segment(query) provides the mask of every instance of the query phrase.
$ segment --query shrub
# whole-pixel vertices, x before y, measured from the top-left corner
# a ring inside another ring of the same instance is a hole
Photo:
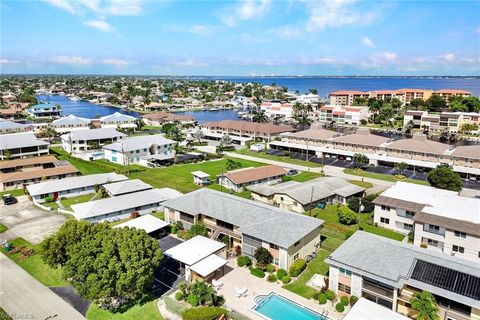
[[[345,239],[347,239],[351,237],[354,233],[356,231],[352,230],[348,230],[345,234]]]
[[[353,211],[357,213],[361,212],[360,211],[361,206],[361,202],[360,198],[356,197],[353,197],[349,199],[347,203],[348,207],[349,208]]]
[[[349,304],[349,300],[348,297],[344,296],[342,297],[341,298],[340,303],[345,306],[347,306]]]
[[[324,304],[327,302],[327,299],[325,294],[323,293],[321,293],[318,298],[319,304],[323,305]]]
[[[410,242],[414,242],[414,232],[412,231],[411,230],[408,234],[408,241]]]
[[[277,273],[277,278],[281,280],[286,276],[287,276],[287,273],[285,269],[278,269],[276,275]]]
[[[193,294],[189,294],[187,300],[188,303],[194,307],[198,306],[199,304],[199,297],[197,295]]]
[[[291,181],[294,179],[290,176],[284,176],[281,178],[282,182],[286,182]]]
[[[291,279],[292,278],[288,275],[286,275],[282,278],[282,282],[285,284],[286,284],[290,283]]]
[[[188,231],[190,238],[192,238],[198,235],[207,236],[208,232],[207,228],[204,225],[196,223],[197,224],[193,224]]]
[[[254,268],[251,268],[250,271],[251,274],[255,276],[260,278],[264,278],[265,277],[265,273],[262,270]]]
[[[254,253],[254,257],[256,261],[257,268],[264,270],[268,264],[269,265],[273,260],[273,258],[268,249],[261,247],[260,247],[256,249]]]
[[[166,296],[163,298],[165,305],[166,309],[173,313],[178,314],[176,315],[181,315],[183,311],[184,311],[187,309],[186,305],[180,303],[176,301],[168,296]]]
[[[428,247],[427,243],[422,242],[420,245],[421,248],[427,248]]]
[[[48,196],[44,198],[44,200],[46,203],[50,203],[54,201],[54,197],[52,196]]]
[[[345,225],[352,225],[357,223],[358,222],[356,213],[354,212],[349,208],[344,206],[340,206],[337,210],[337,214],[339,219],[339,222]]]
[[[214,320],[218,319],[223,315],[227,315],[228,311],[225,309],[218,307],[195,307],[197,308],[192,308],[185,310],[182,314],[182,319],[185,320]]]
[[[277,280],[277,278],[275,274],[271,274],[267,277],[267,281],[270,282],[276,282]]]
[[[267,272],[272,273],[276,272],[275,271],[275,266],[274,266],[270,264],[266,267]]]
[[[190,235],[187,230],[178,230],[177,232],[177,236],[182,239],[185,240],[186,240],[190,239]]]
[[[335,298],[335,294],[332,290],[328,289],[330,290],[326,290],[324,293],[327,299],[330,300],[334,300]]]
[[[178,302],[179,301],[183,300],[184,297],[182,292],[179,291],[175,293],[175,298]]]
[[[353,295],[351,296],[350,297],[350,306],[352,306],[358,301],[358,297],[357,297]]]
[[[240,267],[249,266],[251,265],[251,261],[249,257],[245,256],[239,256],[237,259],[237,265]]]
[[[341,303],[337,303],[335,306],[336,311],[340,313],[343,313],[345,309],[344,305]]]
[[[306,267],[306,261],[303,259],[297,259],[291,266],[289,272],[290,276],[295,277],[296,277],[301,274],[301,273]]]

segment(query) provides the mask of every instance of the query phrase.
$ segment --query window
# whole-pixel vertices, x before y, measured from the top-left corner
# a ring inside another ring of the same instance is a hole
[[[295,262],[299,257],[299,253],[296,253],[293,258]]]
[[[341,283],[339,283],[338,286],[338,290],[348,294],[352,293],[351,292],[351,287],[343,284]]]
[[[279,262],[278,258],[273,258],[273,263],[275,266],[279,266]]]
[[[383,211],[390,211],[390,206],[388,206],[382,205],[381,208]]]
[[[454,252],[462,253],[463,255],[464,251],[464,247],[462,247],[457,245],[453,245],[452,250]]]
[[[411,224],[403,223],[403,229],[411,231],[413,231],[413,225]]]
[[[466,233],[464,232],[458,231],[454,231],[454,233],[455,237],[466,238]]]
[[[407,210],[406,213],[406,217],[411,219],[412,218],[414,217],[415,213],[416,212],[410,211]]]
[[[280,201],[284,201],[284,198],[282,197],[280,197]]]
[[[434,233],[439,233],[440,229],[440,227],[435,225],[429,225],[428,227],[428,231]]]
[[[353,273],[349,270],[343,268],[339,268],[340,275],[341,274],[342,274],[350,277],[352,274]]]
[[[293,203],[294,206],[297,206],[298,204],[295,200]]]
[[[389,224],[389,219],[387,218],[381,217],[380,220],[380,222],[385,224]]]
[[[270,243],[269,246],[271,249],[278,250],[279,248],[279,246],[272,243]]]

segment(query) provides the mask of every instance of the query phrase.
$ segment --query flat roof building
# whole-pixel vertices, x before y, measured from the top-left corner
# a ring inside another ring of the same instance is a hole
[[[49,143],[40,139],[36,138],[33,132],[23,132],[19,133],[6,134],[2,135],[0,139],[0,160],[12,159],[48,155],[49,151]]]
[[[121,228],[125,227],[138,229],[140,230],[144,230],[147,234],[151,234],[159,231],[160,230],[169,226],[169,224],[164,221],[149,214],[146,214],[136,218],[119,224],[114,226],[113,228]]]

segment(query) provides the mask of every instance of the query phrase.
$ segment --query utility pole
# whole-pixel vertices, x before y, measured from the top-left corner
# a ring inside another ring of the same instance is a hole
[[[313,185],[311,188],[310,203],[309,217],[310,216],[311,216],[313,204],[312,206],[313,197],[314,187]]]

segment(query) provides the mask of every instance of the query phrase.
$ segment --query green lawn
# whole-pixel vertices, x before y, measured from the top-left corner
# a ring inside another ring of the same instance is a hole
[[[8,230],[8,228],[4,225],[0,223],[0,233],[2,233]]]
[[[249,156],[278,161],[279,161],[292,164],[305,166],[310,167],[320,167],[323,165],[316,163],[302,160],[289,158],[290,157],[277,156],[268,154],[264,152],[257,152],[244,148],[246,149],[240,149],[233,151],[236,153]]]
[[[71,210],[71,205],[82,203],[89,201],[89,200],[95,195],[91,193],[87,194],[86,194],[74,197],[70,197],[63,199],[60,200],[63,205],[67,210]]]
[[[292,180],[299,182],[303,182],[320,177],[322,176],[318,173],[306,171],[305,171],[293,176],[289,176],[293,179]]]
[[[154,216],[162,220],[166,220],[165,219],[164,211],[158,211],[156,212],[151,214]]]
[[[423,185],[428,185],[430,184],[426,181],[420,180],[407,178],[403,179],[398,179],[393,175],[384,174],[378,173],[367,172],[362,170],[358,170],[347,168],[343,170],[344,173],[358,176],[370,178],[387,181],[392,182],[396,182],[401,181],[405,182],[418,184]]]
[[[248,190],[235,193],[236,192],[231,191],[228,189],[219,185],[220,184],[211,184],[213,185],[209,185],[208,188],[211,189],[227,193],[231,194],[248,199],[252,198],[251,197],[251,192],[249,191]]]
[[[14,197],[19,197],[17,196],[25,195],[25,193],[24,189],[15,189],[13,190],[9,190],[0,192],[0,197],[3,197],[4,194],[10,194]]]
[[[7,253],[2,247],[2,252],[6,254],[6,256],[12,260],[38,280],[43,284],[47,286],[67,286],[67,281],[63,279],[61,269],[59,268],[55,269],[50,267],[44,263],[39,252],[40,250],[40,245],[33,245],[27,241],[22,238],[18,238],[10,242],[16,247],[24,246],[35,250],[35,254],[25,259],[21,259],[20,255],[19,253],[11,254]]]
[[[136,305],[130,308],[124,313],[113,313],[107,310],[101,308],[92,303],[87,312],[86,317],[89,320],[128,320],[132,319],[139,320],[162,320],[163,318],[158,310],[157,304],[157,300],[153,300],[142,305]]]
[[[74,157],[70,157],[69,154],[60,147],[51,147],[50,152],[55,154],[59,160],[68,160],[70,163],[72,165],[79,170],[82,175],[94,174],[111,172],[114,170],[109,170],[102,168],[94,166],[80,159]]]
[[[12,319],[8,313],[6,312],[0,307],[0,319],[3,320],[12,320]]]
[[[368,189],[373,187],[373,185],[372,183],[358,180],[349,180],[350,183],[354,184],[363,188]]]

